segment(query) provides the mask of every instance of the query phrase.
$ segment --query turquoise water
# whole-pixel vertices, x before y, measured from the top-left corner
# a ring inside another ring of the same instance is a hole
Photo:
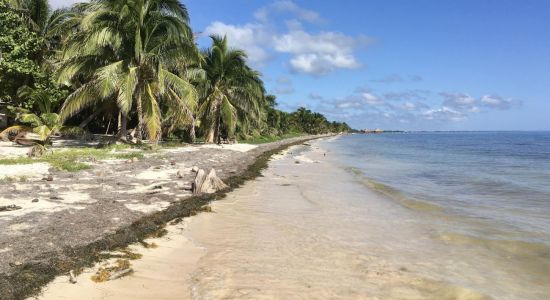
[[[428,236],[447,246],[448,251],[458,255],[454,261],[487,272],[484,280],[490,281],[504,278],[518,284],[517,290],[539,289],[536,299],[548,292],[546,299],[550,299],[550,132],[420,132],[373,135],[349,135],[330,142],[325,142],[323,146],[329,152],[326,156],[354,174],[367,188],[376,190],[387,199],[409,210],[425,228]],[[500,274],[492,277],[492,272]]]

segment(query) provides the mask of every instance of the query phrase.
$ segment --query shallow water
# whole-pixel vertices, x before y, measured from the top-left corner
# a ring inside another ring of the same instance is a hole
[[[480,272],[487,272],[486,278],[493,281],[489,286],[503,285],[502,289],[511,293],[497,298],[522,299],[550,299],[550,132],[464,132],[460,133],[418,133],[350,136],[323,145],[331,154],[332,161],[340,167],[348,169],[365,185],[410,210],[433,238],[442,242],[449,248],[448,252],[457,254],[462,264],[476,266]],[[490,289],[485,285],[480,285],[480,289]]]
[[[240,298],[319,298],[427,299],[547,299],[550,294],[550,255],[543,211],[548,208],[544,198],[546,186],[528,183],[527,179],[538,178],[547,172],[541,163],[523,173],[515,170],[512,175],[525,180],[515,184],[523,186],[522,194],[515,187],[498,188],[492,184],[487,192],[475,185],[494,181],[513,182],[515,178],[493,177],[493,173],[506,174],[505,170],[494,171],[494,165],[479,165],[465,157],[460,161],[457,157],[468,151],[456,150],[455,156],[447,154],[452,163],[445,166],[436,157],[444,154],[430,153],[423,147],[425,159],[410,158],[411,147],[402,147],[410,153],[398,153],[393,156],[376,149],[373,138],[362,136],[349,136],[315,143],[310,147],[293,148],[292,153],[272,162],[262,178],[243,187],[215,206],[217,214],[190,224],[189,238],[208,249],[193,277],[195,299]],[[361,153],[360,143],[370,143],[368,152]],[[506,162],[520,168],[521,163],[506,157]],[[532,220],[532,215],[527,213],[540,212],[540,219]],[[504,205],[495,206],[496,194]],[[470,174],[480,170],[486,173],[476,176]],[[539,203],[543,206],[533,210],[533,203]],[[455,174],[439,179],[442,174]],[[523,200],[526,205],[514,202]],[[487,212],[478,211],[482,206]],[[532,156],[545,157],[540,153]],[[426,175],[420,177],[410,173]]]

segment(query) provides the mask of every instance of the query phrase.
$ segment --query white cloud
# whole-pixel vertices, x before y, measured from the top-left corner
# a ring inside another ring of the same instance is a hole
[[[426,111],[422,114],[427,120],[447,121],[449,120],[457,122],[466,119],[466,116],[462,113],[446,106],[443,106],[443,107],[435,109],[431,109]]]
[[[376,96],[371,93],[365,92],[364,91],[361,95],[365,102],[370,105],[380,105],[384,104],[384,101],[381,100]]]
[[[481,105],[482,105],[490,108],[504,110],[510,109],[512,107],[516,105],[520,105],[521,103],[522,102],[509,98],[504,98],[499,96],[493,95],[485,95],[480,99]]]
[[[408,111],[414,111],[417,107],[418,106],[414,103],[410,102],[406,102],[402,104],[401,103],[401,108]]]
[[[49,4],[52,9],[56,9],[66,7],[72,6],[70,5],[81,2],[86,2],[88,1],[80,0],[50,0],[49,3]]]
[[[309,99],[316,100],[323,100],[324,98],[324,97],[316,93],[312,92],[308,95]]]
[[[289,77],[283,76],[277,77],[275,89],[274,87],[273,92],[273,93],[278,94],[291,94],[295,92],[294,86],[293,83]]]
[[[315,11],[306,9],[289,0],[279,0],[272,3],[266,6],[261,8],[255,12],[254,17],[258,20],[262,22],[268,22],[271,14],[279,13],[288,13],[292,14],[301,20],[311,23],[320,24],[326,21]]]
[[[469,95],[464,93],[440,93],[440,94],[444,99],[443,105],[457,109],[469,109],[473,106],[475,106],[476,100],[476,99]]]
[[[355,38],[341,33],[333,32],[322,32],[318,34],[311,34],[302,30],[291,31],[286,34],[274,37],[274,49],[279,52],[292,54],[293,56],[290,60],[290,66],[292,70],[301,73],[306,73],[316,75],[320,75],[325,74],[340,68],[347,69],[359,68],[360,64],[355,57],[353,53],[356,48],[367,43],[366,38]]]
[[[290,54],[288,65],[293,72],[310,74],[316,76],[326,74],[339,69],[353,69],[361,66],[354,53],[359,47],[364,46],[370,41],[364,36],[354,37],[337,32],[325,31],[317,33],[310,33],[303,29],[302,22],[317,23],[322,23],[323,19],[315,12],[301,7],[291,1],[283,0],[274,2],[258,10],[255,14],[256,22],[239,25],[228,24],[218,21],[214,22],[205,29],[206,34],[228,35],[229,42],[233,47],[240,48],[248,52],[250,62],[256,66],[261,66],[279,53]],[[288,19],[279,19],[277,23],[270,20],[270,14],[285,13],[293,15]],[[281,32],[281,24],[286,28],[286,32]]]
[[[406,123],[412,126],[434,126],[428,124],[437,124],[442,127],[446,124],[465,121],[472,116],[494,110],[508,109],[521,102],[512,99],[489,95],[474,97],[466,93],[435,93],[424,90],[409,90],[383,93],[379,94],[373,89],[362,87],[357,89],[350,95],[344,98],[328,99],[321,99],[317,110],[329,116],[337,117],[353,123],[375,126],[371,124],[384,124],[389,127],[401,123]]]
[[[267,50],[260,46],[263,43],[270,42],[264,26],[257,24],[246,24],[242,26],[226,24],[222,22],[217,21],[209,25],[205,30],[206,35],[227,35],[229,44],[233,47],[245,50],[247,52],[249,61],[253,64],[257,65],[261,65],[268,61],[271,57]]]

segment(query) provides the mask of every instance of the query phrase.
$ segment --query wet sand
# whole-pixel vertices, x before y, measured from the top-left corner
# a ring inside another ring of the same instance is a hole
[[[203,213],[167,227],[169,233],[165,237],[147,241],[156,244],[159,248],[147,249],[137,245],[132,247],[144,255],[141,259],[132,261],[133,275],[104,283],[96,283],[90,280],[97,268],[87,270],[79,276],[77,284],[70,284],[67,277],[60,277],[46,288],[40,299],[233,299],[491,299],[473,290],[443,281],[435,275],[431,277],[420,271],[426,264],[430,264],[430,258],[413,259],[421,247],[432,246],[416,227],[413,217],[389,201],[384,201],[375,192],[362,188],[350,173],[326,161],[324,153],[314,142],[311,147],[298,146],[272,160],[264,175],[229,194],[227,198],[212,204],[213,213]]]

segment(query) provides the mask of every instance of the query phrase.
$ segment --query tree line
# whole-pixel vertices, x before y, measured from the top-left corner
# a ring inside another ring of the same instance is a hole
[[[52,11],[46,0],[0,0],[0,104],[7,108],[16,125],[5,130],[3,135],[14,135],[26,131],[33,131],[46,138],[53,134],[70,135],[87,131],[97,133],[112,133],[122,140],[127,140],[130,127],[136,140],[149,139],[153,144],[162,139],[177,138],[193,142],[198,138],[210,143],[228,139],[245,139],[257,136],[279,136],[302,133],[313,134],[351,131],[346,123],[330,122],[321,114],[302,108],[290,113],[278,109],[275,96],[267,94],[260,73],[248,65],[246,52],[228,46],[227,37],[211,36],[211,47],[202,50],[197,47],[186,7],[177,0],[95,0]]]

